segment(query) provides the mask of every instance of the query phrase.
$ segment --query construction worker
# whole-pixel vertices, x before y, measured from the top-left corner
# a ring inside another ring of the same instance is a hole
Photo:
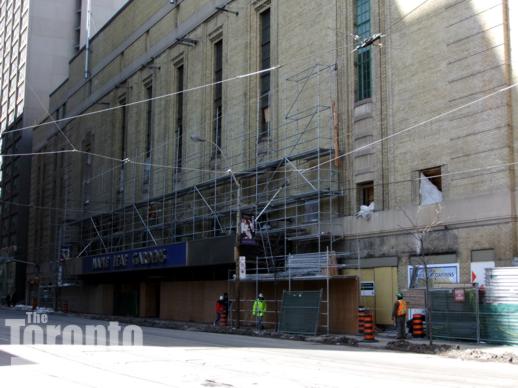
[[[397,300],[395,301],[392,313],[392,318],[396,325],[397,339],[402,339],[406,338],[406,329],[405,329],[408,307],[407,302],[403,299],[403,295],[400,291],[396,295]]]
[[[229,300],[228,294],[226,291],[223,296],[223,303],[225,311],[227,318],[227,322],[230,322],[231,326],[232,324],[232,301]]]
[[[254,302],[252,310],[252,314],[256,319],[256,329],[259,330],[263,330],[263,326],[262,324],[264,315],[266,311],[266,303],[264,300],[263,294],[259,292],[258,296]]]
[[[215,308],[216,312],[216,318],[214,322],[213,321],[213,326],[217,326],[218,325],[221,318],[221,315],[224,311],[225,310],[224,299],[223,295],[220,295],[218,300],[217,300]]]

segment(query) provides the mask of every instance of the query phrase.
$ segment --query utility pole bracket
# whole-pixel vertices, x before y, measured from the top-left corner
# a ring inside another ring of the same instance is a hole
[[[218,11],[230,13],[235,15],[236,16],[240,15],[239,14],[239,12],[226,9],[226,6],[222,7],[216,7],[216,8]]]
[[[195,47],[198,42],[198,40],[193,39],[185,37],[181,37],[176,40],[176,43],[184,45],[191,47]]]

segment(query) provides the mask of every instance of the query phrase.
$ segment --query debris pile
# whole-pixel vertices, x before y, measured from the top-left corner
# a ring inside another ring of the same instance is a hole
[[[408,341],[402,340],[394,341],[388,342],[385,348],[389,350],[403,351],[408,352],[427,354],[442,354],[451,350],[453,346],[443,344],[439,345],[435,344],[430,345],[421,343],[417,344]]]
[[[482,351],[479,349],[454,349],[447,352],[445,356],[453,358],[457,358],[465,360],[493,361],[501,362],[505,363],[518,364],[518,359],[517,355],[509,352],[498,354]]]

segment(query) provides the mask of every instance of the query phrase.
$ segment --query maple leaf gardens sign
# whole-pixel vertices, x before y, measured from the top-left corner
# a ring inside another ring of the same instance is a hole
[[[186,244],[183,243],[169,245],[145,248],[133,250],[86,257],[83,261],[83,273],[96,273],[109,272],[128,271],[146,269],[181,267],[186,266]]]

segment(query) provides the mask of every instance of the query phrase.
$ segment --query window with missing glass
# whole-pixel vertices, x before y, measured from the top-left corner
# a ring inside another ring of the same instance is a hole
[[[355,100],[360,101],[371,97],[371,51],[369,46],[358,50],[355,55]],[[355,5],[355,22],[354,20],[355,34],[358,35],[362,40],[371,34],[370,17],[370,0],[356,0]]]
[[[419,205],[428,205],[442,202],[443,198],[443,189],[442,170],[441,166],[437,166],[419,171]]]
[[[374,185],[373,181],[367,181],[369,182],[364,182],[357,185],[358,205],[359,206],[363,205],[366,206],[370,205],[370,203],[374,202]]]
[[[422,170],[419,172],[423,175],[440,191],[442,192],[442,179],[441,166],[437,166],[437,167],[430,168]]]

